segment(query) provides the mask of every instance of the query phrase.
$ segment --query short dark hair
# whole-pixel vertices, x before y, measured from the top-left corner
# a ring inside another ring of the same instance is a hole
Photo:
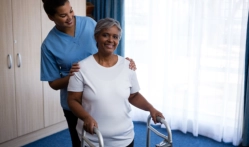
[[[56,8],[57,8],[64,5],[68,0],[42,0],[43,4],[43,7],[45,11],[48,15],[54,16],[55,13],[56,15]]]

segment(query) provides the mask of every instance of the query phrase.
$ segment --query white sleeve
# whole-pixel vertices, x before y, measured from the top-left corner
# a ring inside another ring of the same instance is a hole
[[[137,92],[141,89],[140,88],[137,78],[136,73],[135,71],[132,71],[131,78],[130,77],[131,81],[131,85],[132,85],[130,89],[130,93],[132,94]]]
[[[75,74],[69,78],[68,88],[67,89],[68,91],[77,92],[82,92],[84,88],[84,82],[82,74],[79,72],[75,72]]]

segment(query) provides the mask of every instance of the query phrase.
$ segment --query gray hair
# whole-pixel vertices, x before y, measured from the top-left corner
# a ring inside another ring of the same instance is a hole
[[[122,30],[119,22],[116,20],[112,18],[103,18],[105,19],[101,19],[98,21],[94,31],[94,36],[98,35],[103,29],[108,29],[114,26],[116,26],[118,28],[119,32],[119,41],[121,38],[122,34]]]

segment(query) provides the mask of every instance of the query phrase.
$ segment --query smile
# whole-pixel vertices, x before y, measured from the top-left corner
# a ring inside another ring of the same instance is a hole
[[[108,44],[105,45],[105,46],[110,49],[114,48],[114,45]]]

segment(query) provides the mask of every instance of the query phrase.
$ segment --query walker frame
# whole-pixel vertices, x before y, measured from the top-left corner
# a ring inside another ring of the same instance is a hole
[[[171,130],[164,118],[158,117],[157,118],[157,122],[158,122],[165,125],[168,136],[165,135],[156,130],[153,126],[152,127],[150,123],[151,119],[151,117],[149,114],[147,121],[147,134],[146,147],[150,147],[150,137],[151,131],[155,133],[157,135],[163,138],[164,140],[160,143],[155,146],[158,147],[173,147],[172,134]],[[85,137],[85,131],[83,127],[82,130],[82,139],[83,139],[81,143],[81,147],[85,147],[85,142],[91,147],[95,147],[88,138]],[[101,133],[98,129],[99,128],[94,127],[94,133],[96,133],[98,137],[99,145],[99,147],[104,147],[104,142],[103,137]]]

